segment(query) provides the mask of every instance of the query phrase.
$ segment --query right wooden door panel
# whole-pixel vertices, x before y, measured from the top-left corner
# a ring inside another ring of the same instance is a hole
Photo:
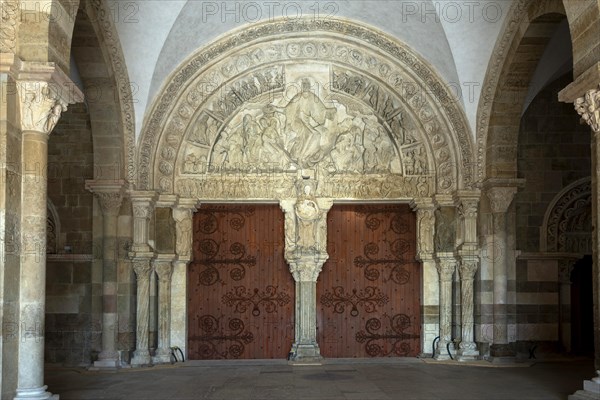
[[[317,282],[317,336],[322,356],[327,357],[383,357],[416,356],[420,351],[420,295],[421,275],[419,263],[415,260],[416,244],[416,217],[407,205],[378,205],[334,205],[328,215],[328,247],[329,259],[325,264]]]

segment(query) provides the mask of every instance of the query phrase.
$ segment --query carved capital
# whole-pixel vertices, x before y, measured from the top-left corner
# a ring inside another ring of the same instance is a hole
[[[31,62],[24,62],[16,57],[12,59],[13,64],[9,71],[15,82],[18,99],[17,104],[20,117],[20,130],[25,131],[31,131],[43,133],[49,135],[57,124],[63,112],[67,110],[68,105],[83,101],[83,95],[80,90],[60,68],[53,63]]]
[[[490,201],[491,208],[493,213],[506,213],[517,191],[517,187],[492,187],[487,190],[486,194]]]
[[[327,253],[318,253],[318,252],[312,255],[303,254],[299,257],[296,253],[296,257],[288,261],[290,265],[290,270],[296,282],[316,282],[324,264],[328,257]]]
[[[559,277],[559,282],[562,284],[571,284],[571,274],[574,268],[576,260],[574,259],[563,259],[559,261],[558,269]]]
[[[457,208],[459,214],[462,218],[469,219],[477,219],[479,201],[475,199],[462,199],[459,204]]]
[[[172,264],[172,260],[162,260],[158,259],[154,261],[154,269],[158,277],[159,281],[164,283],[169,281],[170,283],[173,270]]]
[[[452,255],[443,255],[439,254],[436,258],[436,268],[439,275],[440,281],[444,282],[448,282],[452,280],[452,276],[457,266],[457,262],[456,258]]]
[[[576,99],[574,103],[575,110],[592,129],[596,134],[600,132],[600,83],[597,88],[587,91],[585,96]]]
[[[132,260],[133,268],[137,278],[138,282],[141,281],[149,280],[152,269],[150,262],[150,259],[146,258],[138,258]]]
[[[135,218],[145,219],[149,219],[154,209],[154,205],[147,203],[136,203],[138,204],[133,204],[133,214]]]
[[[103,216],[117,216],[121,206],[123,198],[122,192],[111,192],[113,193],[105,192],[95,193],[103,212]]]
[[[475,256],[462,256],[461,259],[458,270],[461,278],[461,280],[472,280],[476,273],[479,266],[479,258]]]
[[[123,200],[123,193],[124,181],[113,181],[107,182],[91,180],[87,180],[85,184],[87,190],[93,193],[96,197],[102,210],[104,216],[117,216]]]

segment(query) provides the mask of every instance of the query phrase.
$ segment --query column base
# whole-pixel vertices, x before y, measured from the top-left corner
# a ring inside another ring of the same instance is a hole
[[[292,364],[310,364],[321,365],[323,359],[320,353],[320,349],[317,343],[313,344],[295,344],[292,346],[290,360]]]
[[[156,354],[152,359],[153,364],[169,364],[173,363],[171,354],[169,350],[161,350],[159,349]]]
[[[513,346],[509,344],[503,344],[494,344],[490,346],[490,360],[497,360],[503,362],[509,361],[510,362],[515,362],[517,355]]]
[[[50,393],[51,392],[46,392],[47,387],[46,385],[41,387],[32,389],[16,389],[16,395],[13,400],[59,400],[59,395]]]
[[[138,367],[148,366],[152,365],[152,359],[148,350],[142,351],[137,350],[134,352],[134,356],[131,361],[131,366]]]
[[[438,345],[435,351],[433,358],[436,360],[442,361],[447,360],[451,360],[451,358],[448,352],[447,345],[447,343],[438,343]],[[450,351],[454,350],[454,346],[451,342],[449,347]]]
[[[477,360],[481,357],[479,351],[470,349],[459,349],[457,353],[456,360],[459,361],[472,361]]]
[[[112,359],[107,359],[105,360],[98,360],[94,362],[93,367],[89,369],[91,370],[104,369],[116,369],[120,367],[120,364],[118,360]]]
[[[596,400],[600,398],[600,376],[590,380],[584,381],[584,389],[576,392],[575,394],[569,396],[567,400],[587,400],[592,399]]]

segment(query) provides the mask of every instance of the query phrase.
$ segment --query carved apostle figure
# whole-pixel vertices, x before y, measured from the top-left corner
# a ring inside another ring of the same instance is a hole
[[[308,184],[303,187],[304,193],[299,197],[295,206],[297,225],[297,231],[296,244],[298,248],[308,249],[311,248],[316,248],[317,240],[318,221],[321,213],[319,208],[312,193],[312,186]]]

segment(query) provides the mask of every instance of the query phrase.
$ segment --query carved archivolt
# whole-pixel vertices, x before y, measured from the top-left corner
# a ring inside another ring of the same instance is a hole
[[[584,178],[565,188],[555,199],[549,207],[544,220],[542,239],[542,250],[550,252],[564,252],[586,254],[591,254],[592,250],[591,185],[591,178]]]
[[[482,183],[485,178],[486,163],[492,160],[486,160],[486,152],[491,113],[501,76],[508,59],[513,56],[516,48],[513,44],[518,35],[524,35],[527,29],[523,24],[531,21],[540,15],[548,13],[565,12],[558,9],[562,2],[558,0],[514,0],[509,9],[491,57],[490,64],[486,74],[477,112],[476,142],[477,148],[476,158],[477,168],[476,180]],[[516,135],[513,142],[517,143]]]
[[[319,197],[411,199],[473,186],[471,143],[464,116],[436,76],[415,55],[380,34],[347,22],[303,20],[262,24],[227,37],[194,56],[177,71],[157,101],[143,130],[138,162],[139,172],[138,187],[193,198],[230,199],[234,198],[275,199],[294,197],[294,185],[301,173],[319,180]]]
[[[121,122],[123,131],[124,143],[124,157],[126,161],[126,178],[128,182],[134,183],[137,177],[135,169],[135,119],[134,114],[132,88],[117,31],[112,18],[113,13],[107,9],[106,1],[100,0],[91,0],[86,2],[86,11],[99,39],[100,43],[104,43],[109,59],[109,64],[113,70],[116,87],[116,91],[119,99],[118,104],[121,115]]]

